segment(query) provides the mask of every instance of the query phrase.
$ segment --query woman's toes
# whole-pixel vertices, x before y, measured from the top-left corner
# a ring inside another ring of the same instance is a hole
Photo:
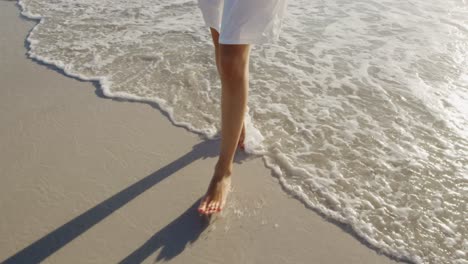
[[[212,213],[215,213],[217,211],[218,203],[219,202],[214,202],[213,205],[212,209]]]
[[[201,207],[199,207],[198,210],[199,213],[202,214],[204,213],[204,209]]]
[[[213,213],[213,212],[215,208],[215,203],[216,202],[212,201],[209,206],[208,213]]]
[[[199,208],[198,206],[198,211],[201,213],[205,213],[207,209],[208,199],[208,197],[205,197],[200,204]]]
[[[201,203],[198,208],[198,212],[203,213],[205,206],[203,203]]]
[[[216,213],[218,210],[220,202],[219,204],[219,202],[215,202],[213,208],[213,213]]]

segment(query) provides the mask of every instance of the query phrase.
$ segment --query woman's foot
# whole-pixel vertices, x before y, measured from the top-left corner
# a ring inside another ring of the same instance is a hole
[[[208,215],[213,213],[220,212],[224,207],[226,203],[226,199],[231,187],[231,173],[225,170],[224,172],[216,168],[215,173],[209,185],[207,192],[201,202],[198,208],[199,213]]]
[[[245,137],[245,124],[243,124],[243,125],[240,137],[239,138],[238,147],[243,150],[245,149],[244,143]]]

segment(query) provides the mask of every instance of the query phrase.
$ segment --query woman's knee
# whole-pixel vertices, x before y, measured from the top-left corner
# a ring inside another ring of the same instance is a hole
[[[220,72],[222,78],[233,79],[242,79],[246,77],[246,70],[248,66],[249,56],[249,49],[248,45],[226,45],[220,44],[219,56]]]

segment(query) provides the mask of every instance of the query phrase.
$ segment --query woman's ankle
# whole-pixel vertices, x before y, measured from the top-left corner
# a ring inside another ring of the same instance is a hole
[[[230,177],[232,173],[232,163],[230,164],[226,164],[223,162],[219,160],[217,161],[215,168],[215,177],[219,177],[223,178],[226,177]]]

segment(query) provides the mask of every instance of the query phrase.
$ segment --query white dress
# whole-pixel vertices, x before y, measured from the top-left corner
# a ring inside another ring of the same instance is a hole
[[[256,44],[271,43],[277,41],[280,33],[283,17],[286,10],[287,0],[198,0],[198,5],[201,10],[206,26],[216,29],[220,34],[219,43],[224,44]]]

